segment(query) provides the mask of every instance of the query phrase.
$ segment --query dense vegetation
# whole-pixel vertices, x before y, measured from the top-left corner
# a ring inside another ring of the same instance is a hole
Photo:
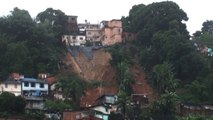
[[[196,94],[207,101],[211,101],[213,100],[211,96],[208,92],[213,88],[209,85],[205,84],[207,82],[211,84],[212,68],[212,57],[201,53],[202,49],[197,47],[203,45],[203,46],[212,47],[212,29],[213,21],[208,21],[204,22],[202,30],[195,33],[191,41],[189,34],[186,29],[186,25],[181,21],[187,21],[188,19],[186,14],[176,3],[172,2],[161,2],[159,3],[154,3],[146,6],[142,4],[133,6],[129,13],[129,16],[122,18],[125,31],[132,32],[136,33],[136,39],[132,45],[133,51],[140,59],[140,63],[144,68],[147,74],[148,79],[156,88],[159,93],[164,93],[165,90],[171,89],[172,85],[177,86],[177,82],[178,80],[180,85],[191,84],[191,89],[194,87],[198,87]],[[198,93],[199,91],[199,85],[205,86],[202,92],[207,92],[205,98],[201,97],[202,94]],[[194,95],[194,99],[198,99]],[[194,90],[191,91],[195,92]]]
[[[25,110],[26,103],[25,99],[20,96],[15,96],[14,94],[6,92],[3,92],[0,96],[0,117],[6,117],[8,115],[19,114],[23,114]]]
[[[201,51],[206,47],[212,48],[213,22],[209,21],[204,22],[202,30],[195,33],[190,41],[190,36],[186,29],[186,25],[182,22],[189,20],[186,14],[175,2],[166,2],[153,3],[146,6],[142,4],[133,6],[127,17],[122,17],[124,31],[135,33],[136,36],[135,41],[128,44],[124,51],[131,51],[129,52],[120,52],[124,47],[115,47],[111,50],[113,59],[112,58],[113,63],[117,62],[117,64],[122,63],[120,58],[119,60],[117,56],[128,56],[122,61],[128,63],[129,56],[136,55],[132,57],[140,58],[140,63],[146,72],[147,79],[156,90],[161,97],[155,102],[153,104],[145,115],[143,115],[142,119],[150,119],[163,120],[167,119],[171,120],[178,119],[176,116],[176,110],[175,106],[180,102],[194,104],[199,104],[203,103],[208,104],[212,103],[213,99],[211,92],[213,90],[212,67],[212,59],[211,53],[203,52]],[[176,92],[178,88],[178,94]]]
[[[0,78],[5,78],[9,73],[16,72],[31,76],[34,76],[41,72],[47,72],[52,73],[57,72],[58,68],[57,67],[60,60],[60,56],[63,52],[63,48],[61,42],[61,37],[66,31],[65,27],[66,19],[66,15],[62,11],[58,10],[53,10],[52,8],[48,8],[46,11],[39,13],[36,19],[32,19],[28,12],[29,11],[18,9],[20,8],[14,8],[10,15],[0,17],[0,67],[1,65],[0,74]]]

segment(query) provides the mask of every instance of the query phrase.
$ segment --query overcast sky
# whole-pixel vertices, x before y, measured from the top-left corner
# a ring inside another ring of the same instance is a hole
[[[103,20],[120,19],[122,15],[123,16],[127,16],[132,6],[135,5],[143,3],[143,4],[147,5],[153,2],[166,1],[164,0],[0,0],[0,16],[7,15],[8,15],[11,10],[15,7],[29,11],[29,12],[33,18],[40,12],[44,11],[46,8],[51,7],[54,9],[59,9],[65,13],[67,15],[77,15],[78,17],[78,22],[84,22],[84,20],[90,21],[90,23],[97,23]],[[197,30],[200,30],[202,26],[202,23],[207,20],[213,20],[213,8],[212,6],[213,0],[170,0],[176,2],[180,7],[182,9],[186,12],[189,18],[190,19],[186,22],[188,31],[192,34],[193,33]]]

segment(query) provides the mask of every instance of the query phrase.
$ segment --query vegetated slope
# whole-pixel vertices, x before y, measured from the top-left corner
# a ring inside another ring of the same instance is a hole
[[[104,50],[104,49],[100,49],[98,50],[94,50],[92,59],[88,59],[84,53],[85,52],[79,51],[78,54],[74,57],[69,53],[67,53],[66,59],[66,63],[70,68],[72,72],[76,72],[77,73],[83,78],[88,81],[97,80],[101,82],[102,83],[99,87],[95,88],[91,88],[87,90],[81,100],[81,106],[84,107],[89,106],[94,104],[95,100],[99,97],[104,94],[116,94],[118,91],[119,86],[117,83],[118,75],[116,70],[115,67],[111,66],[110,63],[111,58],[112,60],[110,53]],[[134,62],[134,64],[130,69],[131,73],[134,75],[135,79],[136,80],[134,86],[133,84],[134,93],[137,94],[144,94],[148,96],[149,100],[153,100],[154,96],[155,96],[153,88],[149,85],[145,79],[145,75],[144,71],[137,62]]]

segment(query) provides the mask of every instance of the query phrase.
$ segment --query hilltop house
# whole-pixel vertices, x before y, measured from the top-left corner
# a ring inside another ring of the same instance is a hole
[[[77,46],[84,45],[86,42],[86,37],[83,35],[63,35],[62,38],[62,42],[65,42],[67,46]]]
[[[86,37],[86,41],[92,42],[92,43],[96,42],[100,42],[101,40],[102,32],[100,28],[100,24],[91,24],[87,22],[86,23],[80,24],[78,24],[80,33],[85,33]]]
[[[68,19],[68,31],[70,31],[67,35],[63,35],[62,38],[62,42],[65,42],[67,46],[76,46],[85,45],[87,41],[93,44],[94,45],[99,45],[108,46],[113,45],[117,43],[121,43],[122,41],[122,34],[123,30],[122,25],[122,21],[117,19],[114,19],[110,21],[103,21],[99,24],[90,24],[89,22],[85,21],[85,23],[77,24],[77,16],[69,16]],[[134,38],[134,35],[130,34],[126,35],[127,34],[124,34],[125,38],[129,40]]]
[[[122,30],[123,32],[122,26],[122,22],[123,21],[114,19],[110,21],[103,21],[101,22],[102,34],[103,34],[102,45],[105,46],[112,45],[117,43],[121,43],[122,41]]]
[[[79,16],[68,16],[67,23],[67,28],[68,34],[73,34],[78,32],[77,18]]]

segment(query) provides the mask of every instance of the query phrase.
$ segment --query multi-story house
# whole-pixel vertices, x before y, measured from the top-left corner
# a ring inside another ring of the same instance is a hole
[[[101,29],[87,29],[86,32],[86,40],[92,42],[97,42],[101,41],[102,37],[102,33]]]
[[[40,80],[32,78],[23,78],[22,80],[21,78],[22,84],[22,94],[26,100],[27,104],[26,107],[28,109],[40,109],[40,110],[44,109],[44,97],[42,97],[48,94],[48,85],[47,81],[43,80]]]
[[[86,39],[86,41],[93,43],[100,42],[101,40],[102,32],[100,28],[100,24],[91,24],[87,22],[86,23],[80,24],[78,24],[79,29],[80,33],[85,33]]]
[[[65,42],[67,46],[77,46],[84,45],[86,42],[86,37],[83,35],[63,35],[62,38],[62,42]]]
[[[116,95],[110,94],[105,94],[103,95],[96,99],[98,100],[95,101],[95,105],[91,106],[91,109],[98,111],[105,114],[111,114],[112,112],[116,112],[117,110],[117,105],[118,99]]]
[[[48,85],[47,81],[43,80],[40,80],[32,78],[23,78],[22,81],[22,95],[27,96],[41,96],[47,94],[48,94]]]
[[[110,21],[102,21],[101,24],[103,38],[102,41],[102,45],[105,46],[112,45],[117,43],[121,43],[122,41],[122,30],[123,32],[122,26],[122,22],[123,21],[114,19]]]
[[[67,30],[69,34],[73,34],[78,32],[78,27],[77,20],[77,16],[68,16],[67,23]]]
[[[100,25],[98,24],[91,24],[88,22],[84,23],[82,23],[78,24],[79,31],[85,31],[89,29],[99,29],[100,27]]]
[[[21,81],[19,80],[5,80],[7,81],[3,81],[0,85],[0,93],[4,92],[8,92],[12,93],[16,96],[22,95],[21,94]]]

